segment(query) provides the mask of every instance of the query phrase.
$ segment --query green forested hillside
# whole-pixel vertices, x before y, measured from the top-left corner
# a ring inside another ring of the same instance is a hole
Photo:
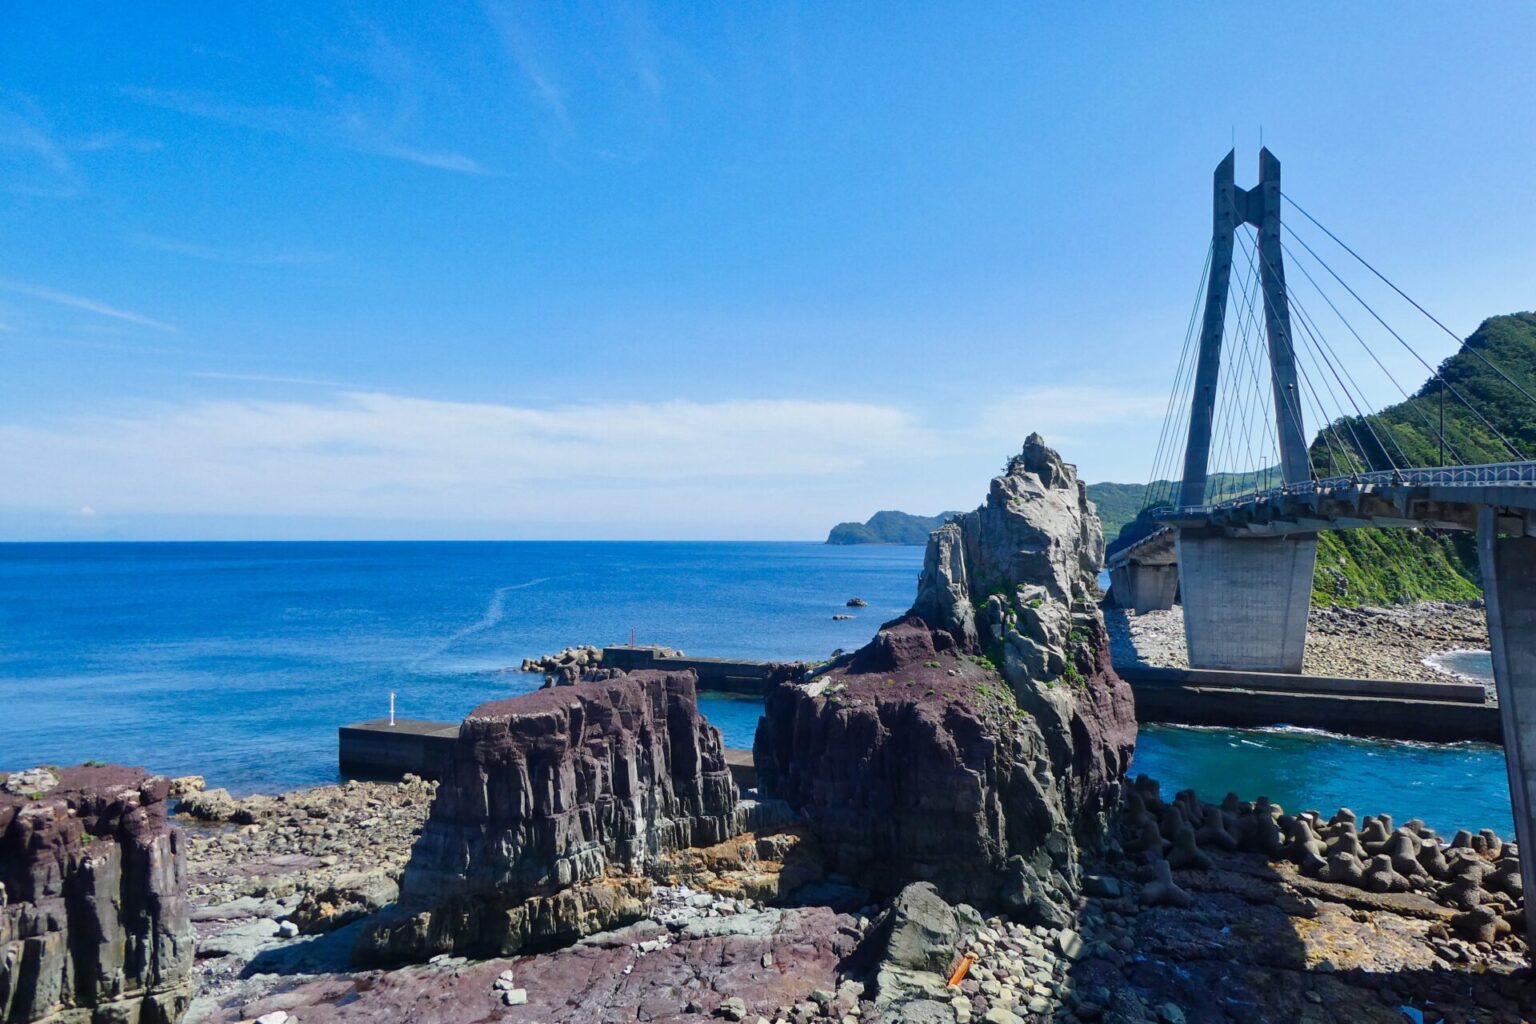
[[[1310,450],[1314,467],[1319,476],[1339,475],[1355,469],[1388,469],[1395,465],[1430,466],[1441,464],[1442,451],[1438,435],[1443,410],[1446,440],[1444,462],[1470,464],[1516,460],[1506,441],[1524,457],[1536,457],[1536,406],[1519,389],[1536,396],[1536,313],[1524,312],[1487,319],[1413,396],[1365,417],[1341,418],[1319,433]],[[1464,534],[1437,535],[1427,531],[1361,529],[1321,533],[1313,589],[1314,604],[1381,605],[1405,601],[1472,599],[1482,594],[1472,537]],[[1136,518],[1146,490],[1143,485],[1091,484],[1088,496],[1100,505],[1106,536],[1112,538]],[[1241,481],[1229,478],[1224,489],[1230,494]]]

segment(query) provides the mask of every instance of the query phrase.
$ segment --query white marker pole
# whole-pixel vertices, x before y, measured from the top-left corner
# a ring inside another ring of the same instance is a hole
[[[391,691],[389,697],[389,726],[395,727],[395,699],[396,695],[394,691]]]

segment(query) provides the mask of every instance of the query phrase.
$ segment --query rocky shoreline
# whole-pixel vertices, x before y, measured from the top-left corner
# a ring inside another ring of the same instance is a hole
[[[1458,649],[1488,650],[1489,641],[1485,613],[1481,604],[1426,603],[1392,608],[1313,608],[1310,613],[1304,669],[1308,674],[1365,678],[1444,681],[1448,674],[1424,662],[1428,656]],[[1171,610],[1140,614],[1108,606],[1103,610],[1110,635],[1112,654],[1116,664],[1187,668],[1182,606],[1176,604]]]
[[[0,1003],[5,1024],[238,1024],[746,1021],[750,1024],[1213,1024],[1230,1021],[1520,1021],[1536,1015],[1518,850],[1490,832],[1437,837],[1420,822],[1285,810],[1262,798],[1208,803],[1129,775],[1137,730],[1131,691],[1112,666],[1114,634],[1095,601],[1103,533],[1073,469],[1033,434],[976,508],[932,534],[913,606],[861,649],[816,666],[774,666],[754,747],[757,789],[738,789],[717,730],[699,712],[693,668],[620,671],[575,648],[536,666],[552,676],[546,689],[477,706],[461,725],[439,781],[361,782],[251,798],[113,766],[27,770],[0,779]],[[1320,623],[1319,636],[1412,626],[1370,617]]]

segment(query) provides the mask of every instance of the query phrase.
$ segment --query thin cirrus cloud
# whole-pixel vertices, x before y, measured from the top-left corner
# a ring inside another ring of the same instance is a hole
[[[9,292],[56,305],[80,310],[124,322],[168,333],[176,333],[177,327],[144,314],[111,305],[99,300],[43,286],[10,280],[0,280],[0,291]]]
[[[257,267],[268,267],[314,265],[332,261],[335,257],[333,253],[299,249],[265,249],[213,246],[148,234],[136,234],[129,237],[129,241],[142,248],[210,262]]]
[[[12,508],[77,508],[86,503],[104,514],[275,516],[429,517],[507,522],[581,514],[596,501],[621,520],[634,508],[666,509],[677,490],[762,493],[801,481],[844,478],[869,466],[937,448],[935,438],[898,409],[872,404],[786,400],[637,402],[538,409],[508,405],[441,401],[354,391],[323,402],[224,400],[150,407],[129,415],[91,415],[45,424],[0,424],[0,467]]]
[[[189,116],[324,145],[333,145],[356,152],[398,160],[435,169],[479,176],[494,175],[495,171],[473,158],[457,152],[428,150],[407,144],[376,126],[372,120],[355,114],[345,115],[318,110],[234,104],[200,94],[135,86],[123,86],[121,91],[123,95],[138,102]]]

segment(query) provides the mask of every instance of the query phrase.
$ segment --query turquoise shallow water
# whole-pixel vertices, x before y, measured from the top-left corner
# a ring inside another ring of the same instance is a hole
[[[1416,816],[1446,835],[1460,828],[1491,828],[1512,839],[1513,825],[1504,757],[1501,748],[1484,744],[1427,744],[1364,740],[1299,729],[1234,730],[1149,725],[1141,729],[1132,771],[1158,778],[1166,798],[1185,788],[1194,788],[1202,799],[1219,802],[1229,790],[1248,800],[1264,794],[1290,811],[1317,809],[1328,815],[1344,805],[1361,814],[1390,813],[1398,823]]]
[[[402,716],[451,720],[482,702],[535,688],[540,679],[512,670],[522,659],[580,642],[658,642],[701,654],[758,658],[821,658],[837,647],[854,648],[910,604],[923,551],[915,547],[833,547],[811,543],[508,543],[0,544],[0,696],[5,713],[0,769],[95,758],[133,763],[171,774],[198,773],[237,791],[273,790],[334,780],[337,725],[384,714],[393,689]],[[1192,785],[1214,800],[1233,788],[1247,798],[1263,793],[1289,806],[1419,815],[1441,829],[1487,825],[1509,832],[1509,807],[1501,752],[1494,748],[1371,743],[1297,732],[1236,732],[1151,727],[1143,730],[1135,767],[1163,780],[1167,793]],[[750,747],[760,711],[758,702],[704,694],[700,706],[732,746]],[[867,609],[844,609],[853,595],[870,601]]]

